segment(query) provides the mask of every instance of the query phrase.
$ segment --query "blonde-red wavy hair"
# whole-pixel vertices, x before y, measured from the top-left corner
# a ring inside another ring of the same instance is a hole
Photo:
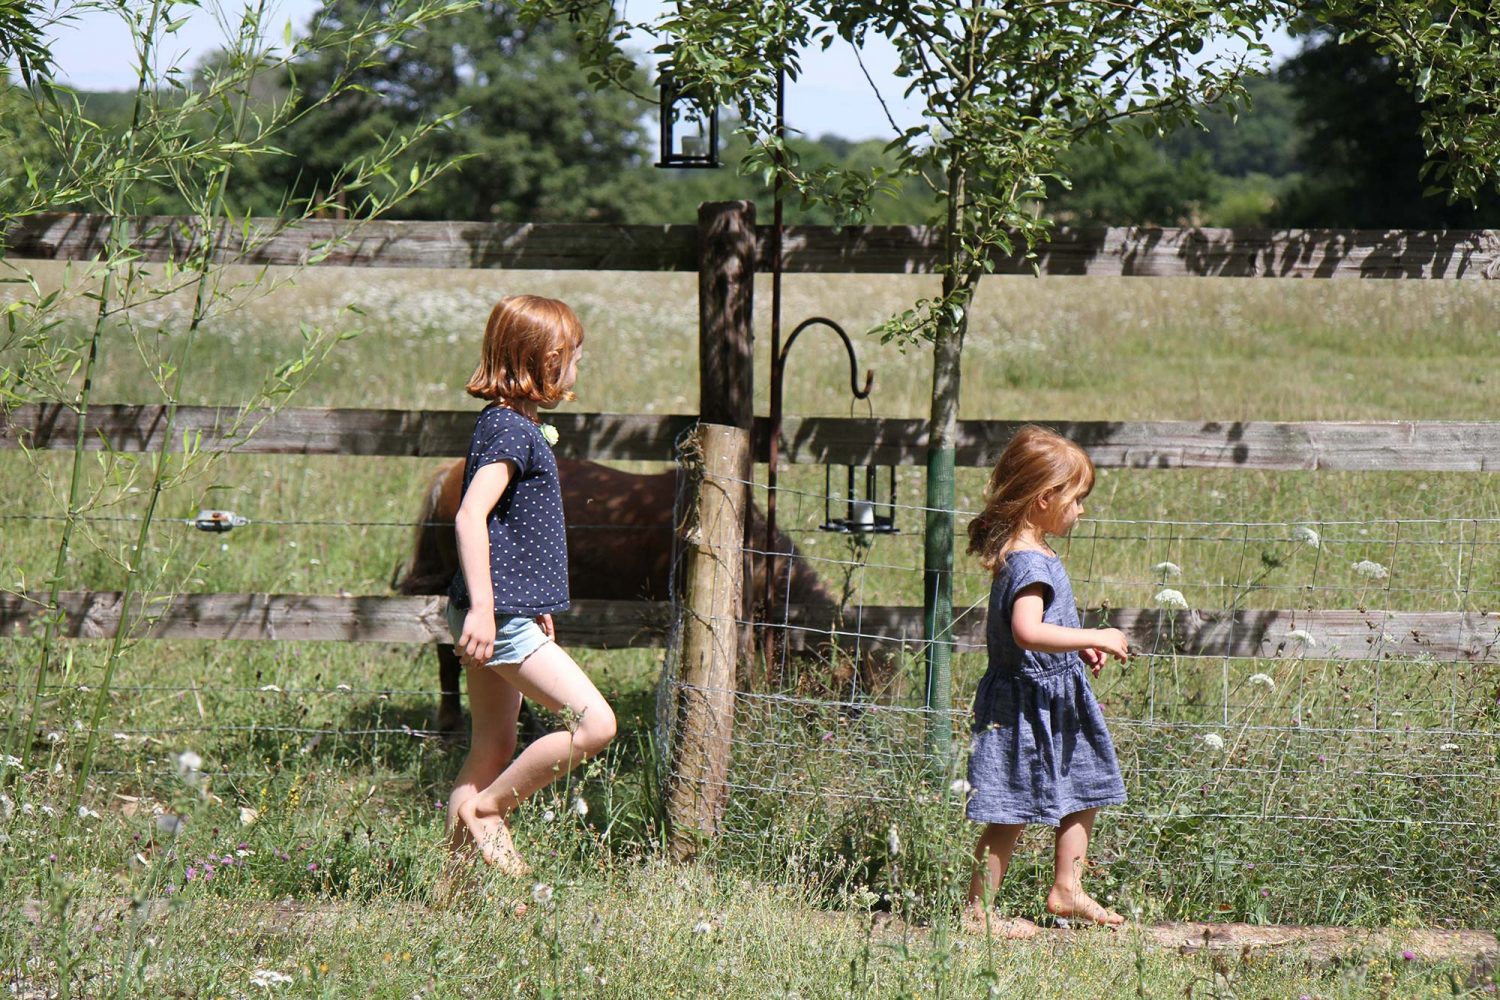
[[[994,467],[985,490],[983,510],[968,524],[968,551],[989,571],[998,573],[1023,530],[1035,524],[1039,500],[1056,492],[1070,498],[1087,496],[1095,480],[1095,469],[1087,454],[1077,444],[1050,430],[1034,425],[1023,425],[1012,437]]]
[[[470,395],[487,400],[527,400],[544,406],[574,399],[573,393],[560,385],[561,379],[573,356],[582,346],[584,335],[582,325],[574,311],[562,301],[534,295],[516,295],[503,298],[494,306],[487,322],[480,361],[465,387]]]

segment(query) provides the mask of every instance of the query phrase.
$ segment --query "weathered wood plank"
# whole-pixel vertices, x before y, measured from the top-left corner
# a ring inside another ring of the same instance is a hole
[[[1106,229],[1058,229],[1029,262],[1019,255],[996,259],[996,273],[1072,276],[1339,278],[1480,280],[1500,277],[1500,231],[1296,230],[1123,227]],[[696,227],[688,225],[516,224],[459,222],[343,222],[316,220],[288,228],[271,219],[252,219],[248,237],[237,227],[226,228],[216,260],[251,264],[572,270],[694,271],[698,269]],[[788,227],[783,247],[786,273],[931,273],[940,261],[941,231],[921,226],[822,227]],[[18,219],[3,234],[6,254],[24,258],[87,260],[101,254],[110,226],[105,217],[59,214]],[[135,220],[134,246],[149,260],[181,259],[197,235],[193,221],[176,217],[145,217]],[[760,270],[769,270],[769,227],[758,227]]]
[[[1340,609],[1309,611],[1166,611],[1158,609],[1116,609],[1108,612],[1108,623],[1127,632],[1137,653],[1179,653],[1187,656],[1359,660],[1428,657],[1438,660],[1500,660],[1500,612],[1406,612]],[[149,594],[136,606],[149,608],[154,622],[141,638],[180,639],[426,643],[448,639],[440,597],[290,595],[288,594],[184,594],[169,602]],[[574,646],[611,648],[662,646],[672,609],[666,602],[576,601],[573,610],[556,618],[560,641]],[[920,644],[922,633],[922,608],[906,606],[868,606],[851,613],[834,629],[830,607],[792,605],[785,623],[790,646],[798,648],[835,639],[844,644]],[[121,595],[109,592],[67,592],[60,601],[66,619],[63,634],[72,638],[106,638],[119,626]],[[0,595],[0,639],[39,633],[40,605],[11,594]],[[981,609],[958,617],[954,639],[960,652],[983,652],[985,619]],[[1100,611],[1083,612],[1085,628],[1104,623]]]
[[[1409,471],[1494,471],[1500,468],[1500,422],[1297,422],[1079,421],[1048,424],[1083,445],[1101,468],[1239,468],[1265,470]],[[386,455],[416,457],[450,457],[464,454],[472,428],[473,411],[419,411],[356,409],[287,408],[266,419],[231,408],[180,407],[173,449],[181,449],[183,434],[200,435],[200,447],[262,454]],[[808,464],[841,463],[924,464],[926,421],[907,419],[790,418],[784,421],[784,462]],[[566,457],[627,461],[671,461],[676,438],[694,423],[696,417],[554,412],[547,420],[559,428],[558,453]],[[91,409],[88,447],[135,451],[159,448],[166,410],[159,406],[111,405]],[[69,449],[73,445],[76,420],[71,408],[37,404],[0,415],[0,448]],[[974,467],[990,467],[1020,422],[960,421],[957,464]],[[767,421],[756,418],[756,460],[765,461]]]
[[[1360,660],[1426,656],[1441,660],[1500,660],[1500,613],[1470,612],[1409,612],[1342,610],[1291,611],[1181,611],[1174,613],[1158,609],[1114,609],[1105,615],[1094,609],[1081,613],[1085,628],[1109,624],[1126,632],[1136,653],[1179,653],[1186,656],[1294,658]],[[818,641],[820,636],[837,636],[841,641],[890,642],[920,645],[923,633],[921,607],[866,606],[858,612],[858,625],[850,614],[839,629],[831,631],[827,609],[792,606],[787,621],[805,643]],[[985,614],[977,609],[955,621],[954,643],[959,652],[985,651]]]
[[[545,270],[589,270],[692,271],[697,269],[695,225],[515,224],[463,222],[363,222],[311,220],[290,228],[269,217],[249,221],[248,231],[229,226],[219,238],[214,258],[217,263],[263,265],[317,265],[451,269],[490,268]],[[50,214],[16,220],[4,234],[4,253],[14,257],[64,260],[90,260],[102,254],[109,238],[110,222],[105,216]],[[134,219],[132,245],[147,261],[184,260],[200,234],[195,219],[153,215]]]
[[[183,639],[424,643],[450,640],[443,613],[447,599],[439,597],[374,595],[349,597],[252,593],[183,594],[169,601],[155,594],[138,600],[130,618],[135,621],[144,608],[152,621],[139,637],[153,639]],[[670,604],[661,602],[579,600],[568,614],[556,616],[559,641],[575,646],[597,648],[662,645],[669,624]],[[66,592],[59,601],[65,615],[64,636],[83,639],[111,637],[119,627],[122,595],[116,592]],[[0,595],[0,638],[39,634],[41,606],[10,594]]]

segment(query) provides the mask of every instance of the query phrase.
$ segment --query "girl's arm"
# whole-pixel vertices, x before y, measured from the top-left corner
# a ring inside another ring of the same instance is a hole
[[[1122,661],[1128,660],[1128,644],[1124,633],[1117,629],[1093,629],[1071,628],[1043,622],[1045,587],[1039,583],[1023,588],[1017,595],[1012,607],[1011,622],[1013,636],[1018,646],[1029,651],[1051,653],[1080,652],[1087,649],[1100,649]]]
[[[488,662],[493,652],[495,629],[493,587],[490,563],[490,549],[487,519],[513,477],[513,464],[507,461],[498,461],[484,466],[476,472],[465,493],[455,517],[455,529],[461,567],[470,597],[470,606],[459,643],[459,654],[481,663]]]

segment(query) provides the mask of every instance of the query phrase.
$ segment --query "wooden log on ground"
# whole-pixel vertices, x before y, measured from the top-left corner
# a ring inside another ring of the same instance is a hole
[[[1028,258],[1019,254],[995,258],[996,274],[1060,276],[1213,277],[1484,280],[1500,278],[1500,232],[1493,230],[1299,230],[1119,227],[1106,229],[1059,229]],[[698,229],[690,225],[520,224],[461,222],[372,222],[313,220],[290,227],[267,217],[225,228],[215,259],[224,263],[382,267],[661,271],[698,270]],[[786,228],[783,248],[785,273],[931,274],[941,258],[941,229],[916,226],[844,227],[796,226]],[[51,214],[15,219],[0,235],[8,257],[89,261],[105,251],[111,221],[105,216]],[[197,222],[185,217],[157,216],[134,219],[132,245],[146,261],[182,260],[197,237]],[[770,227],[757,227],[759,270],[769,271]]]
[[[685,458],[694,479],[690,521],[679,529],[684,555],[684,581],[681,601],[675,723],[672,745],[673,763],[667,797],[672,852],[679,860],[692,856],[704,841],[716,837],[725,807],[733,730],[736,667],[741,647],[739,622],[743,597],[742,553],[747,502],[744,473],[749,461],[749,433],[743,428],[702,424],[685,449]]]
[[[1400,421],[1334,422],[1053,421],[1043,422],[1083,445],[1098,467],[1156,469],[1233,468],[1273,471],[1433,471],[1488,472],[1500,469],[1500,422]],[[227,407],[181,406],[175,418],[181,433],[169,446],[180,451],[185,435],[200,448],[254,454],[303,454],[456,457],[466,452],[474,411],[286,408],[272,414]],[[784,421],[782,460],[789,464],[921,464],[925,462],[926,420],[910,419],[789,418]],[[548,418],[561,432],[556,452],[563,457],[629,461],[671,461],[675,440],[697,421],[693,416],[559,412]],[[165,406],[116,404],[90,408],[87,448],[144,451],[160,448]],[[0,415],[0,448],[69,449],[73,446],[77,415],[70,407],[34,403]],[[959,422],[957,465],[990,468],[1021,421],[970,421]],[[755,460],[766,460],[768,422],[760,417],[754,421]]]

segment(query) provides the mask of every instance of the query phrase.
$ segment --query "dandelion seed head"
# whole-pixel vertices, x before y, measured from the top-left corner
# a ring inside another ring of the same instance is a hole
[[[584,817],[588,815],[589,809],[588,805],[585,799],[581,796],[575,799],[572,808],[574,813],[580,817]]]
[[[532,899],[539,904],[545,904],[550,902],[554,896],[554,890],[552,886],[548,884],[539,882],[534,885],[532,889]]]

